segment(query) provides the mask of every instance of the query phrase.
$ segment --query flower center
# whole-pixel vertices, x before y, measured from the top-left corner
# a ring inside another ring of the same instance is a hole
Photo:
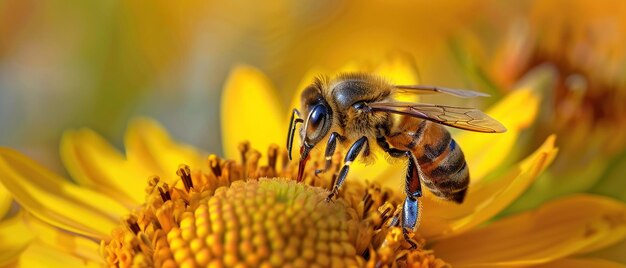
[[[240,148],[242,155],[241,164],[231,160],[222,161],[215,156],[209,156],[207,167],[192,171],[189,167],[182,165],[177,172],[179,179],[169,184],[157,177],[151,178],[148,183],[146,203],[128,216],[112,233],[111,240],[101,242],[101,250],[108,263],[115,266],[202,267],[206,266],[279,267],[289,264],[295,266],[356,266],[406,264],[431,267],[442,267],[446,264],[421,248],[410,250],[410,245],[404,241],[401,229],[397,225],[402,197],[373,184],[364,185],[355,181],[347,183],[334,201],[326,201],[332,178],[314,176],[314,169],[306,170],[305,183],[296,183],[293,179],[297,169],[285,160],[279,173],[276,168],[278,149],[275,145],[269,149],[267,165],[259,165],[260,153],[243,144]],[[424,239],[417,239],[420,245],[424,245]]]
[[[183,212],[180,227],[173,227],[167,235],[170,250],[176,263],[181,264],[188,262],[204,266],[211,262],[231,267],[238,264],[280,266],[288,262],[303,266],[315,262],[323,266],[335,265],[339,266],[356,265],[356,251],[348,237],[348,216],[346,208],[342,204],[324,202],[324,192],[291,181],[279,179],[263,179],[259,181],[235,182],[228,188],[221,188],[212,196],[201,201],[198,207],[192,212]]]

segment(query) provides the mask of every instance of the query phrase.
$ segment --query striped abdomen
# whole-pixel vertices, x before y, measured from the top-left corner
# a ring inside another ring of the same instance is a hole
[[[432,122],[414,118],[404,117],[398,125],[387,138],[389,143],[398,149],[409,150],[413,152],[424,176],[422,176],[423,185],[429,189],[435,195],[445,199],[459,203],[463,202],[469,183],[469,171],[463,153],[450,134],[445,127]]]

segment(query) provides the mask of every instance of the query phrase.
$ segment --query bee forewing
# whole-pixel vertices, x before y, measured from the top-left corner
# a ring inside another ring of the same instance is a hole
[[[506,128],[499,122],[479,110],[472,108],[439,105],[418,103],[392,102],[369,103],[368,106],[374,112],[378,111],[394,113],[409,116],[416,117],[435,122],[441,124],[461,129],[479,132],[494,133],[506,132]]]
[[[433,86],[423,85],[394,85],[395,92],[402,93],[427,94],[443,93],[463,98],[484,97],[488,97],[489,95],[485,93],[475,91],[449,88]]]

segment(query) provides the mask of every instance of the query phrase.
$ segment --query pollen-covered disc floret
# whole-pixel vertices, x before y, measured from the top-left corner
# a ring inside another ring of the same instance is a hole
[[[241,164],[231,160],[222,161],[215,156],[208,157],[208,165],[193,171],[184,165],[178,169],[178,180],[166,181],[154,176],[148,183],[146,204],[126,217],[121,225],[113,231],[111,239],[101,243],[102,254],[110,266],[206,267],[281,267],[289,265],[295,267],[356,267],[360,266],[379,267],[389,266],[440,267],[448,266],[434,257],[430,251],[410,248],[397,224],[397,219],[401,197],[374,184],[365,185],[350,181],[333,201],[327,201],[332,175],[315,176],[313,169],[307,170],[305,183],[297,183],[291,179],[297,170],[284,159],[281,170],[277,172],[278,147],[272,146],[268,153],[268,164],[260,166],[261,153],[249,149],[249,145],[245,143],[240,147],[242,154]],[[421,245],[425,244],[423,240],[413,237]]]

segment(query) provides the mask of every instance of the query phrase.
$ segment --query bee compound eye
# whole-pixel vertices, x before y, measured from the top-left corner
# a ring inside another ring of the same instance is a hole
[[[326,108],[322,105],[317,105],[312,109],[309,123],[311,127],[317,128],[324,123],[327,112]]]
[[[329,112],[326,106],[321,104],[318,104],[313,107],[310,112],[307,120],[306,127],[306,138],[310,143],[315,143],[324,136],[328,129],[327,122],[328,122]]]

